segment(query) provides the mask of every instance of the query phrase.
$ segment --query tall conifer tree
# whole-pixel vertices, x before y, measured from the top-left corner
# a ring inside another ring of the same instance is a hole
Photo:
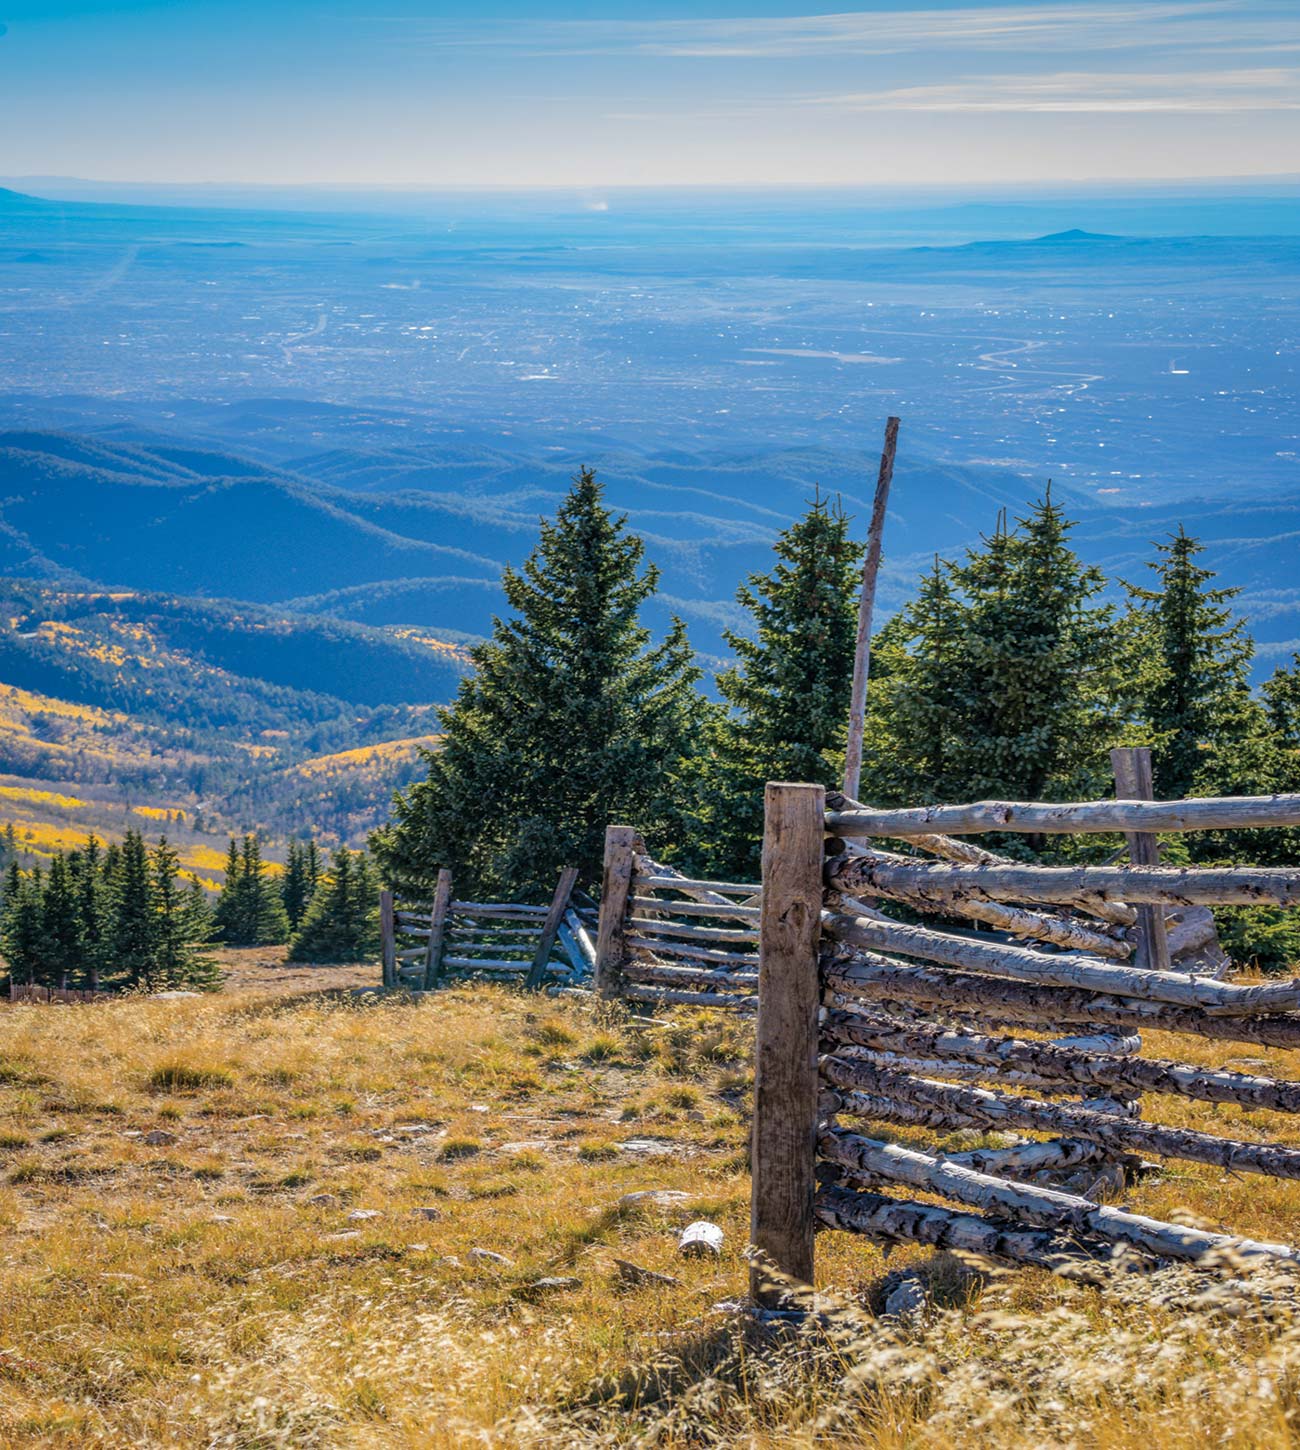
[[[428,891],[439,866],[451,866],[465,888],[541,897],[552,891],[560,867],[576,865],[585,884],[599,880],[605,825],[618,818],[635,821],[660,843],[673,834],[686,794],[685,774],[698,707],[695,665],[680,621],[657,646],[640,620],[640,611],[657,589],[658,571],[644,563],[644,546],[603,503],[602,489],[591,470],[582,470],[552,521],[542,522],[539,544],[520,570],[506,569],[502,582],[511,615],[495,621],[492,638],[472,651],[474,670],[442,717],[443,745],[428,756],[429,777],[395,799],[393,823],[371,837],[385,879],[399,888]]]

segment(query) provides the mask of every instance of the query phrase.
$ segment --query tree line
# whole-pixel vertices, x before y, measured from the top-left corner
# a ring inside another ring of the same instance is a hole
[[[639,618],[659,579],[642,543],[606,505],[596,475],[584,469],[521,568],[502,577],[509,613],[472,652],[474,669],[441,715],[442,745],[426,755],[427,777],[395,797],[392,820],[370,838],[383,877],[398,890],[427,897],[438,866],[450,866],[466,893],[546,898],[562,865],[576,864],[586,885],[599,882],[604,827],[614,819],[636,823],[660,850],[690,871],[734,880],[758,872],[763,783],[772,778],[840,783],[852,672],[862,547],[839,503],[818,495],[776,541],[772,568],[749,577],[736,594],[752,628],[726,635],[735,661],[716,678],[718,698],[707,696],[680,620],[656,643]],[[874,638],[861,795],[876,805],[908,805],[979,799],[1083,799],[1110,792],[1109,748],[1137,743],[1152,747],[1156,792],[1161,797],[1300,790],[1300,656],[1252,690],[1253,641],[1233,604],[1236,591],[1217,586],[1197,540],[1181,530],[1157,544],[1141,580],[1112,581],[1079,558],[1070,541],[1074,526],[1049,490],[1018,519],[999,513],[991,533],[956,559],[935,558],[910,599]],[[1220,926],[1237,957],[1271,969],[1300,954],[1296,916],[1267,907],[1224,911]],[[1169,859],[1300,864],[1300,831],[1173,837]],[[1058,859],[1122,843],[1006,839],[1006,849]]]
[[[220,970],[207,948],[216,943],[240,946],[289,944],[289,959],[306,962],[356,961],[373,955],[378,949],[377,884],[366,854],[339,849],[325,866],[315,842],[290,841],[286,867],[278,879],[269,872],[256,835],[230,841],[224,883],[214,905],[198,880],[184,878],[177,851],[164,838],[149,846],[138,832],[129,832],[122,843],[104,846],[93,836],[84,848],[55,855],[45,867],[22,868],[15,860],[6,869],[0,919],[0,945],[14,983],[95,990],[211,990],[220,985]]]

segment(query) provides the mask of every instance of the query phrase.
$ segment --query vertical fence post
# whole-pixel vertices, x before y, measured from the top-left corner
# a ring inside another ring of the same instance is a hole
[[[765,796],[758,1012],[752,1138],[751,1243],[782,1273],[805,1284],[813,1281],[813,1251],[819,990],[818,954],[823,888],[825,790],[819,785],[768,783]],[[751,1293],[757,1302],[772,1307],[781,1297],[781,1288],[766,1277],[762,1263],[751,1269]]]
[[[1150,749],[1146,747],[1119,747],[1110,751],[1117,799],[1154,800],[1154,793]],[[1158,905],[1138,906],[1138,936],[1136,965],[1155,970],[1172,970],[1163,906]],[[1131,862],[1136,865],[1159,865],[1159,836],[1153,833],[1125,833]]]
[[[382,890],[380,894],[380,918],[382,961],[382,984],[385,989],[396,987],[396,944],[394,902],[392,891]]]
[[[430,990],[437,984],[441,977],[453,883],[451,870],[447,868],[440,868],[436,882],[434,900],[430,915],[429,934],[424,961],[423,990]]]
[[[556,938],[578,876],[578,867],[565,867],[561,874],[547,915],[543,924],[536,952],[525,982],[526,989],[535,990],[541,986]]]
[[[634,859],[640,837],[631,826],[609,825],[606,832],[594,979],[594,989],[603,997],[619,996],[622,984],[622,966],[626,957],[625,926],[628,899],[635,867]]]

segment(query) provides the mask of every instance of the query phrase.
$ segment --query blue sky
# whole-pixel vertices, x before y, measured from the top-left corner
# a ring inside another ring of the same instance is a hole
[[[416,4],[409,0],[184,0],[180,3],[0,0],[0,174],[154,181],[465,186],[759,185],[766,184],[886,185],[1274,175],[1300,170],[1300,0],[999,0],[995,3],[880,4],[845,10],[754,0],[627,4],[493,0]]]

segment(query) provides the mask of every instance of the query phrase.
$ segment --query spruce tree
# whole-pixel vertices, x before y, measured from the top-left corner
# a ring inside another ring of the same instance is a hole
[[[24,873],[15,862],[11,865],[6,880],[3,909],[0,913],[0,940],[12,981],[31,986],[43,978],[43,891],[39,867]]]
[[[308,844],[292,838],[289,843],[285,872],[281,882],[281,897],[291,932],[297,930],[311,901],[317,883],[318,869],[314,843]]]
[[[109,890],[105,880],[105,856],[97,839],[92,835],[83,851],[77,853],[73,863],[76,900],[77,927],[85,986],[95,991],[110,967],[111,928]]]
[[[657,586],[657,571],[644,563],[644,546],[604,504],[601,487],[590,470],[583,470],[521,570],[506,569],[502,581],[511,616],[494,622],[492,638],[472,651],[474,669],[442,716],[442,748],[428,754],[428,777],[394,799],[394,821],[371,838],[385,879],[400,890],[429,892],[439,866],[450,866],[465,889],[544,898],[564,865],[576,865],[585,884],[599,880],[605,826],[614,819],[633,820],[661,845],[674,836],[686,794],[685,774],[700,709],[694,686],[698,676],[682,625],[676,620],[664,642],[654,646],[638,616]]]
[[[67,860],[61,853],[51,860],[42,899],[42,972],[47,985],[66,990],[82,968],[82,940],[75,878]]]
[[[218,939],[233,946],[256,946],[282,943],[289,938],[289,923],[279,891],[267,873],[256,834],[244,835],[241,843],[230,840],[223,887],[215,913],[214,924]]]
[[[157,926],[153,875],[144,841],[138,832],[128,831],[120,849],[113,881],[112,902],[111,958],[114,974],[123,978],[129,988],[147,987],[153,974],[157,947]]]
[[[341,848],[335,855],[329,872],[322,880],[290,948],[289,960],[323,963],[362,960],[378,951],[377,890],[373,873],[364,853],[353,853]]]
[[[181,884],[178,854],[163,836],[150,853],[153,893],[155,943],[147,983],[152,988],[189,988],[214,989],[220,981],[214,962],[199,951],[196,942],[196,930],[201,925],[194,915],[192,898]]]
[[[1250,731],[1249,669],[1254,647],[1230,604],[1240,590],[1210,586],[1216,573],[1194,562],[1204,547],[1181,528],[1168,542],[1155,545],[1161,557],[1149,564],[1160,582],[1152,589],[1128,585],[1135,624],[1149,660],[1141,712],[1151,734],[1153,774],[1157,798],[1179,798],[1190,794],[1208,753]]]
[[[737,662],[716,679],[727,708],[712,732],[713,761],[702,774],[698,819],[710,845],[707,867],[723,876],[754,875],[759,869],[764,783],[772,779],[836,784],[841,773],[855,652],[859,560],[863,547],[849,538],[849,521],[840,507],[817,494],[802,517],[777,537],[774,547],[776,561],[768,573],[754,573],[737,591],[737,601],[753,617],[753,635],[725,631]]]

